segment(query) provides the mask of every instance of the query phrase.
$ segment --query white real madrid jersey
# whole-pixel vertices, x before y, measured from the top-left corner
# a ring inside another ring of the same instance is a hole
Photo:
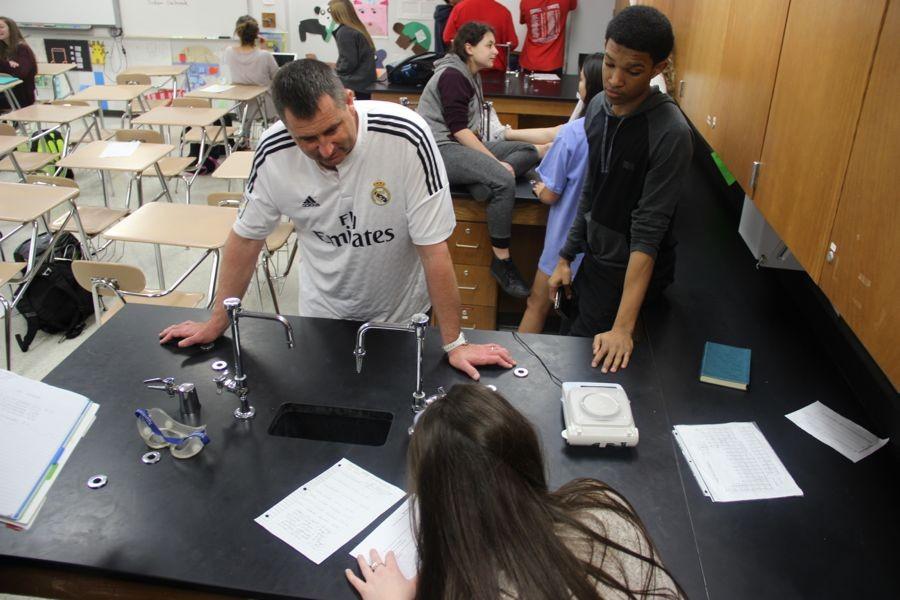
[[[265,239],[284,214],[294,221],[299,241],[300,315],[358,320],[402,321],[430,307],[424,272],[414,245],[428,245],[447,240],[456,224],[445,168],[429,128],[416,113],[395,103],[357,100],[358,134],[356,145],[336,170],[325,169],[303,154],[280,121],[265,132],[256,151],[245,195],[245,205],[233,228],[238,235],[253,239]]]

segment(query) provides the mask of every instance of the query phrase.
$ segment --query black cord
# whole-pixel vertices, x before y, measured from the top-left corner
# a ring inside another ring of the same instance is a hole
[[[557,377],[549,368],[538,354],[520,337],[516,331],[512,331],[512,334],[515,340],[530,354],[535,357],[547,373],[551,381],[561,388],[562,386],[562,380]]]

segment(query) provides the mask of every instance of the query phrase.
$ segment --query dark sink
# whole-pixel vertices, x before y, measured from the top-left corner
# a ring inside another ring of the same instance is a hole
[[[280,406],[268,430],[271,435],[323,441],[379,446],[385,443],[393,418],[393,413],[380,411],[294,403],[285,403]]]

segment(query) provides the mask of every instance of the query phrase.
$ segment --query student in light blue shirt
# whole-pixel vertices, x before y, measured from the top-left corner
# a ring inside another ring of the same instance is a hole
[[[537,170],[542,180],[534,185],[534,193],[542,203],[550,205],[543,250],[527,302],[527,308],[518,329],[519,333],[542,333],[550,305],[548,280],[559,260],[559,251],[565,241],[575,217],[587,166],[588,149],[583,113],[577,118],[563,125]],[[588,105],[593,97],[603,90],[602,73],[602,54],[597,53],[585,58],[580,75],[578,93],[584,108]],[[573,273],[577,270],[581,260],[581,255],[572,264]]]

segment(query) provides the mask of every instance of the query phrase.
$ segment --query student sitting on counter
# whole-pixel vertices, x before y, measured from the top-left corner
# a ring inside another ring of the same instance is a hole
[[[181,347],[214,341],[230,324],[222,302],[226,298],[244,295],[266,238],[286,214],[294,222],[302,260],[299,265],[300,316],[403,322],[433,306],[450,364],[477,380],[477,365],[495,365],[510,369],[515,363],[508,351],[500,345],[468,344],[460,326],[460,298],[447,241],[456,224],[446,173],[428,126],[416,113],[394,102],[356,101],[327,64],[309,58],[289,63],[278,70],[271,89],[280,120],[265,132],[256,151],[245,194],[246,202],[225,245],[214,308],[208,322],[185,321],[160,332],[161,344],[178,339]]]
[[[683,598],[685,593],[662,562],[643,524],[627,500],[600,480],[575,479],[552,493],[548,488],[541,448],[535,427],[500,395],[479,384],[454,385],[446,396],[431,404],[415,423],[407,454],[410,492],[419,504],[414,526],[419,562],[418,578],[405,580],[391,551],[382,559],[374,548],[368,557],[357,557],[361,577],[346,569],[346,576],[364,600],[390,600],[487,598],[555,600],[561,598]]]
[[[490,67],[497,53],[492,29],[484,23],[471,22],[462,26],[457,33],[449,53],[435,63],[435,72],[422,92],[417,109],[431,128],[441,153],[451,184],[486,187],[486,212],[493,253],[491,272],[506,293],[523,298],[529,296],[529,289],[510,257],[509,249],[515,194],[515,177],[525,173],[538,162],[538,153],[534,145],[520,142],[484,139],[485,126],[482,108],[484,99],[479,71]]]

